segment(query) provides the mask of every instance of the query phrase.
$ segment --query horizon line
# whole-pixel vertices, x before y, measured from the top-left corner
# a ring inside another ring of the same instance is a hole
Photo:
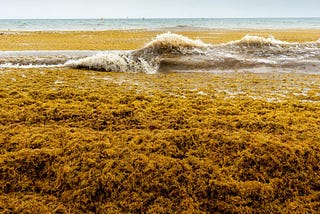
[[[87,17],[67,18],[0,18],[0,20],[78,20],[87,20],[91,19],[102,20],[110,20],[125,19],[123,20],[130,19],[146,19],[144,20],[151,19],[290,19],[309,18],[320,18],[320,16],[316,17],[317,16],[309,16],[311,17],[305,16],[300,16],[294,17],[296,16],[280,17],[275,16],[273,17],[89,17],[91,18]]]

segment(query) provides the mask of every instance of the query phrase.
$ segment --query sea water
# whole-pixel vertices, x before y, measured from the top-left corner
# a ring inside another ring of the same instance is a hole
[[[135,72],[154,73],[166,71],[191,72],[205,71],[214,72],[244,71],[263,72],[288,72],[292,71],[299,72],[320,74],[320,34],[317,41],[302,43],[290,43],[274,39],[273,37],[266,38],[248,35],[237,41],[215,45],[206,44],[201,41],[195,40],[173,33],[160,34],[141,49],[128,51],[70,51],[66,50],[58,51],[0,51],[0,68],[62,67],[82,68],[103,71]],[[0,31],[17,30],[30,31],[45,30],[43,31],[80,30],[141,29],[151,30],[156,29],[186,29],[272,29],[320,29],[320,18],[255,18],[205,19],[102,19],[48,19],[26,20],[0,20]]]
[[[298,43],[281,41],[271,37],[267,38],[248,35],[239,40],[229,42],[215,45],[205,43],[200,40],[194,40],[178,34],[172,33],[165,33],[159,35],[140,49],[128,51],[0,51],[0,68],[7,68],[57,67],[82,68],[100,71],[153,73],[173,71],[178,72],[225,72],[236,71],[271,72],[275,71],[280,72],[299,72],[316,74],[320,74],[320,39],[313,42]]]
[[[10,30],[19,31],[50,31],[73,30],[109,30],[116,29],[120,30],[129,29],[146,29],[181,28],[229,29],[288,29],[292,28],[297,29],[297,28],[310,29],[320,29],[320,18],[207,18],[203,18],[157,19],[107,19],[101,18],[99,19],[4,19],[0,20],[0,31],[6,31]]]

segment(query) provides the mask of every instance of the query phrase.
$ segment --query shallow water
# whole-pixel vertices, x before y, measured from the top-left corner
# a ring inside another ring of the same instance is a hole
[[[271,72],[298,72],[314,74],[320,74],[320,40],[312,42],[298,43],[293,43],[277,40],[271,36],[267,38],[248,35],[239,40],[217,45],[206,44],[200,40],[193,40],[181,35],[172,33],[166,33],[159,35],[140,49],[129,51],[70,51],[66,50],[62,51],[4,51],[0,52],[0,67],[7,68],[59,67],[80,68],[102,71],[129,72],[156,73],[161,72],[234,72],[245,71],[262,73]]]

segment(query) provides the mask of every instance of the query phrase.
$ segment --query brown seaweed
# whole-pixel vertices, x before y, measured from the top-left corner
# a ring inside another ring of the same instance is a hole
[[[0,69],[0,212],[7,213],[197,213],[310,213],[320,211],[320,102],[319,79],[317,75],[291,74],[259,74],[241,73],[223,74],[195,73],[191,74],[173,73],[151,75],[123,73],[102,73],[84,70],[52,69]],[[304,89],[309,87],[308,94]]]

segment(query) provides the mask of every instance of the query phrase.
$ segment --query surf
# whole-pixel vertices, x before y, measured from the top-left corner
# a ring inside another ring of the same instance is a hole
[[[195,72],[252,71],[256,72],[269,70],[270,71],[287,71],[294,70],[295,72],[320,73],[320,39],[316,41],[303,43],[282,41],[277,39],[272,36],[266,38],[254,35],[247,35],[238,40],[215,45],[209,44],[197,39],[192,39],[182,35],[168,32],[157,36],[140,49],[128,51],[58,51],[50,53],[44,51],[25,54],[1,54],[0,67],[4,68],[9,67],[23,68],[30,67],[65,67],[77,69],[85,69],[109,72],[130,72],[134,73],[139,72],[150,74],[161,72]]]
[[[200,40],[194,40],[184,36],[172,33],[165,33],[158,36],[139,50],[114,55],[108,54],[97,55],[82,59],[68,62],[67,65],[74,68],[82,68],[106,71],[137,72],[154,73],[168,71],[182,71],[186,72],[207,71],[217,71],[251,69],[259,70],[260,67],[264,70],[280,69],[285,70],[296,69],[296,71],[316,72],[320,72],[320,45],[319,40],[315,42],[298,43],[294,43],[278,40],[271,36],[267,38],[251,35],[246,35],[242,39],[221,44],[215,45],[207,44]]]
[[[156,73],[160,69],[161,61],[166,58],[172,58],[177,56],[190,55],[197,53],[204,53],[203,51],[211,45],[205,43],[200,40],[193,40],[181,35],[176,34],[172,33],[159,34],[155,39],[148,43],[141,49],[130,52],[121,53],[113,54],[101,54],[86,58],[78,60],[73,60],[66,63],[66,65],[75,68],[84,68],[97,70],[112,71],[133,72]]]

